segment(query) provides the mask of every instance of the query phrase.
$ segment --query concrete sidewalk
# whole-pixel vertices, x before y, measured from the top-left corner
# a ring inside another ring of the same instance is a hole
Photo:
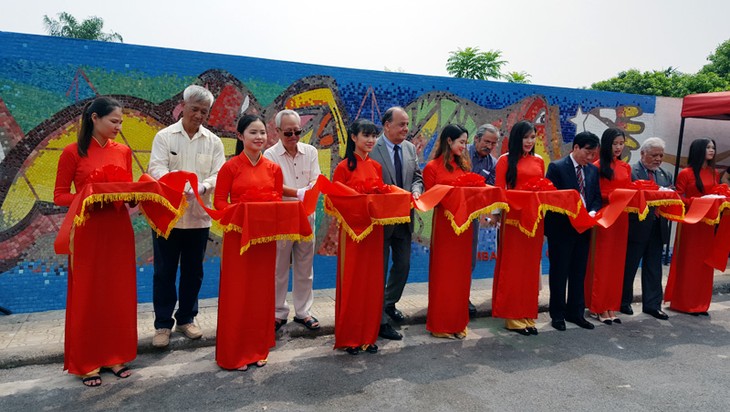
[[[12,368],[25,365],[63,362],[64,316],[65,310],[57,310],[45,312],[0,316],[0,369]],[[333,334],[334,328],[334,319],[335,289],[315,290],[315,297],[312,313],[320,320],[321,328],[315,332],[310,332],[303,326],[290,321],[293,315],[290,313],[289,321],[277,335],[278,340],[305,336]],[[184,337],[179,333],[173,333],[169,347],[162,350],[177,350],[215,345],[215,339],[217,316],[217,298],[200,300],[197,321],[203,332],[203,338],[193,341]],[[414,283],[407,285],[402,299],[398,306],[407,318],[404,324],[425,324],[428,300],[428,283]],[[138,305],[138,321],[139,353],[161,351],[152,346],[154,312],[150,302]],[[477,316],[491,316],[492,279],[479,279],[472,282],[471,300],[477,306],[478,312]],[[730,270],[723,273],[715,271],[715,293],[730,293]],[[540,293],[539,306],[541,312],[546,312],[549,300],[548,279],[546,275],[542,278],[543,287]],[[637,274],[634,290],[636,294],[634,301],[640,303],[640,274]],[[665,282],[669,266],[664,266]],[[642,308],[634,306],[634,310],[640,312]],[[678,316],[670,312],[669,316]]]

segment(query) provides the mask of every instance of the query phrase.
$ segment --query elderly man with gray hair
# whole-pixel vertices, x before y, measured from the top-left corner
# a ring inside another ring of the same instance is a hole
[[[642,268],[641,278],[642,288],[642,311],[658,319],[666,320],[669,316],[661,310],[662,292],[662,264],[661,260],[663,245],[669,242],[670,233],[667,220],[650,210],[644,221],[639,221],[637,214],[630,214],[628,238],[621,308],[622,313],[632,315],[633,284],[640,261]],[[632,166],[632,180],[651,180],[661,187],[672,187],[672,176],[661,168],[666,143],[658,137],[652,137],[645,140],[640,147],[640,160]]]
[[[497,159],[491,152],[496,147],[500,134],[499,129],[490,123],[479,126],[474,137],[473,144],[467,146],[472,172],[480,175],[484,177],[487,184],[494,185],[495,181],[495,170]],[[480,225],[480,218],[473,221],[472,265],[472,272],[475,270],[476,263]],[[470,316],[474,316],[478,312],[470,299],[469,304],[469,312]],[[494,231],[494,220],[486,217],[490,230]]]
[[[315,240],[310,241],[277,241],[277,249],[275,299],[275,331],[288,322],[289,308],[286,299],[288,289],[290,266],[292,273],[292,298],[295,311],[294,322],[302,324],[309,330],[317,330],[320,326],[318,321],[310,312],[313,302],[313,260],[315,249]],[[313,186],[320,174],[317,149],[311,145],[299,142],[302,132],[300,115],[294,110],[283,110],[276,114],[275,121],[279,141],[264,152],[264,156],[280,166],[283,174],[284,192],[283,200],[297,201],[303,200],[304,192]],[[308,219],[314,231],[314,212]]]
[[[159,131],[153,139],[148,172],[155,180],[172,171],[182,170],[195,173],[198,178],[198,187],[187,187],[185,194],[188,200],[188,206],[183,215],[177,222],[167,239],[159,236],[153,231],[154,272],[153,279],[153,304],[155,313],[153,346],[160,348],[168,346],[173,326],[177,323],[176,330],[191,339],[199,339],[203,334],[194,321],[198,311],[198,297],[203,277],[203,263],[212,219],[194,199],[196,192],[201,195],[205,204],[211,208],[210,197],[214,190],[218,172],[225,161],[224,149],[221,139],[203,126],[214,102],[214,95],[204,87],[192,85],[183,90],[182,118],[174,124]],[[179,264],[180,270],[179,293],[176,289],[176,279]],[[177,303],[178,309],[173,319],[173,312]]]

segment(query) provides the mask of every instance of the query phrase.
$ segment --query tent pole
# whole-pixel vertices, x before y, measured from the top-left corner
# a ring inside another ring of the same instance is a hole
[[[674,174],[672,183],[676,185],[676,180],[679,172],[679,168],[681,152],[683,139],[683,135],[685,124],[685,117],[682,117],[681,120],[676,157],[676,161],[674,170]],[[669,243],[665,245],[665,249],[663,259],[663,263],[666,265],[670,264],[669,251],[670,246]],[[669,221],[669,231],[671,234],[672,228],[672,221]]]

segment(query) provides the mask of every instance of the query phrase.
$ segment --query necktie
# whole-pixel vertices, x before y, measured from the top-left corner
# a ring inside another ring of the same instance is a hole
[[[583,171],[583,166],[581,165],[577,165],[576,170],[579,191],[582,197],[586,197],[584,191],[585,187]]]
[[[403,175],[402,164],[400,154],[401,147],[398,145],[394,145],[394,165],[396,176],[396,183],[399,187],[403,188]]]
[[[647,170],[648,174],[649,180],[653,182],[656,182],[655,171],[653,170]]]

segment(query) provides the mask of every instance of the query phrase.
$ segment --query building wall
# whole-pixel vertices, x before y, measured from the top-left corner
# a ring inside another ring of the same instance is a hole
[[[575,133],[587,129],[599,135],[608,127],[620,127],[628,134],[626,157],[635,160],[640,142],[658,131],[671,142],[676,140],[681,100],[605,92],[348,69],[188,51],[0,32],[0,304],[16,312],[31,312],[65,307],[66,257],[54,255],[52,243],[65,211],[51,203],[58,157],[64,146],[75,140],[81,109],[86,100],[99,94],[116,96],[125,105],[123,129],[118,139],[133,148],[135,179],[147,168],[152,140],[156,131],[178,120],[181,114],[180,102],[183,89],[192,82],[206,86],[217,96],[207,126],[223,138],[228,156],[234,151],[236,118],[242,113],[259,112],[268,120],[269,144],[275,143],[274,114],[284,108],[296,109],[302,116],[304,133],[302,139],[319,149],[321,169],[328,176],[343,156],[347,125],[359,116],[378,121],[384,110],[397,104],[406,108],[411,118],[411,141],[417,145],[422,166],[427,160],[442,126],[451,123],[463,124],[472,134],[480,124],[489,122],[499,127],[505,136],[515,122],[525,119],[535,123],[538,130],[537,152],[548,162],[567,153]],[[317,256],[315,263],[315,288],[334,287],[336,227],[319,206],[316,222]],[[150,231],[142,216],[132,211],[138,260],[139,301],[151,301],[152,248]],[[430,214],[418,215],[411,281],[427,281]],[[216,227],[211,235],[202,297],[216,296],[221,232]],[[481,258],[475,277],[491,277],[494,253],[490,232],[483,232],[480,242]],[[111,253],[100,247],[99,253]]]

